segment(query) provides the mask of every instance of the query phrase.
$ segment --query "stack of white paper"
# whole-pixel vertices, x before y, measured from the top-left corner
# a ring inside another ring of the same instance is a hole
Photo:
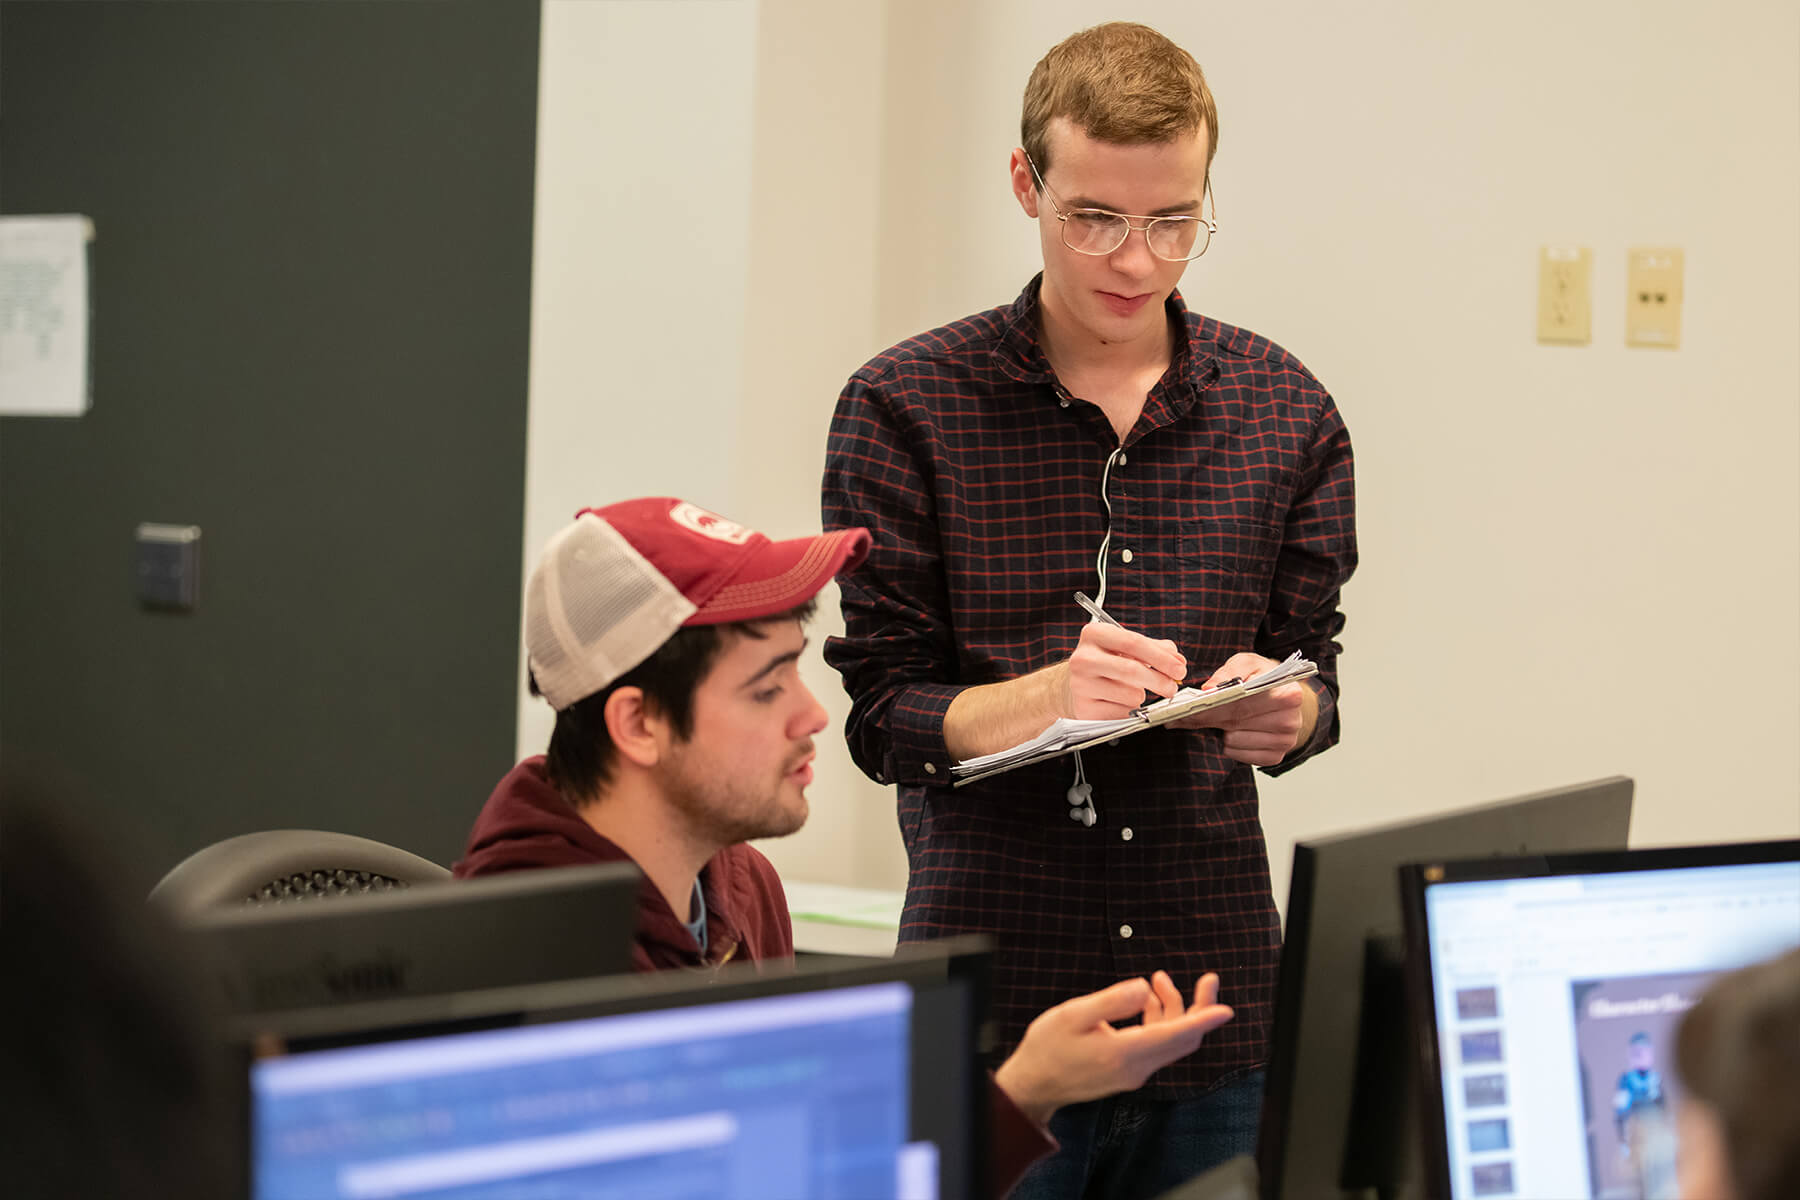
[[[1285,660],[1262,672],[1233,684],[1206,690],[1190,687],[1181,688],[1173,696],[1147,704],[1136,711],[1151,720],[1151,724],[1160,723],[1155,719],[1170,711],[1179,708],[1195,711],[1193,701],[1235,689],[1246,694],[1274,687],[1293,679],[1305,678],[1316,674],[1316,666],[1295,651]]]
[[[1071,718],[1059,718],[1034,738],[1007,749],[953,764],[952,771],[958,774],[966,774],[1015,764],[1037,755],[1059,751],[1080,743],[1144,725],[1142,717],[1135,714],[1123,718],[1082,720]]]

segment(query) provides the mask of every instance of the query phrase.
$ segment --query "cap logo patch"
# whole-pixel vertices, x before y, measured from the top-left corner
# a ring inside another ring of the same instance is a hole
[[[671,520],[706,537],[733,545],[743,545],[754,535],[754,531],[730,521],[716,514],[688,502],[681,502],[670,511]]]

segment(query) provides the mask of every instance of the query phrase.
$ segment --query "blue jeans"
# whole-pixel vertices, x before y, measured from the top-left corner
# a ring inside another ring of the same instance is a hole
[[[1148,1200],[1237,1155],[1254,1153],[1263,1092],[1263,1074],[1259,1069],[1199,1097],[1180,1101],[1158,1101],[1130,1093],[1066,1107],[1052,1117],[1049,1126],[1061,1149],[1031,1167],[1010,1194],[1012,1200],[1080,1200],[1086,1196],[1108,1200]]]

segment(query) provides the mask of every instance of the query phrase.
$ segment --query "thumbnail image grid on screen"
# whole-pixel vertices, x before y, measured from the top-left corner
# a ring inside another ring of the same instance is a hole
[[[1666,1067],[1678,1020],[1717,975],[1776,954],[1800,942],[1800,863],[1758,863],[1441,883],[1425,888],[1423,900],[1429,941],[1431,998],[1441,1075],[1443,1139],[1454,1197],[1566,1195],[1618,1200],[1659,1193],[1672,1185],[1679,1083]]]

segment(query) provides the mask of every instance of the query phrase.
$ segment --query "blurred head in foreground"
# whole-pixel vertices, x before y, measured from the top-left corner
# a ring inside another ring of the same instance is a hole
[[[1682,1021],[1676,1044],[1676,1064],[1689,1096],[1680,1113],[1680,1193],[1684,1200],[1792,1200],[1800,1195],[1800,947],[1776,958],[1720,977]]]
[[[148,883],[108,851],[109,828],[101,821],[85,819],[66,788],[9,772],[0,778],[0,965],[8,996],[7,1019],[0,1028],[0,1129],[4,1130],[5,1191],[10,1200],[44,1197],[229,1197],[242,1192],[244,1124],[227,1052],[202,978],[177,935],[145,901]]]

